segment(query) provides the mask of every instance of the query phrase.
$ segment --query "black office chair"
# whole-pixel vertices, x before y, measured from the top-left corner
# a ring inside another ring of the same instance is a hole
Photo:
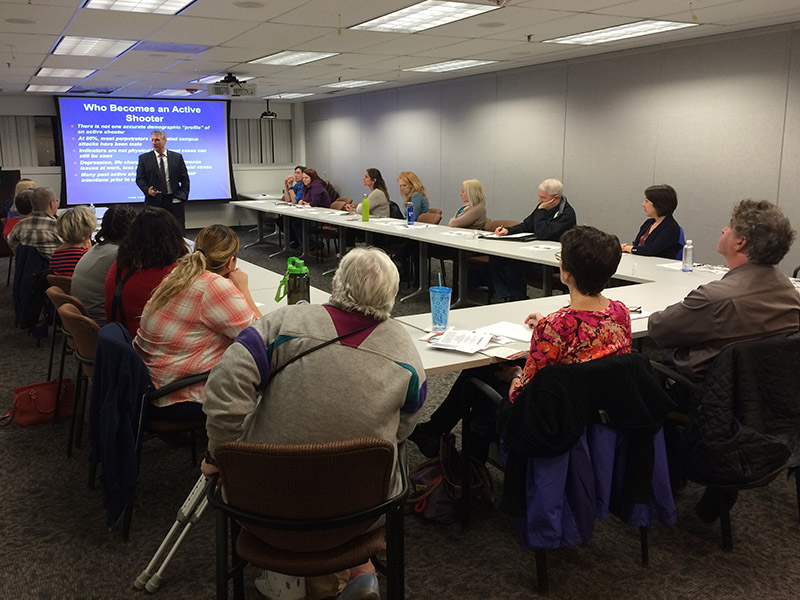
[[[673,385],[684,389],[692,399],[689,413],[682,419],[683,429],[678,448],[678,454],[684,477],[711,488],[718,500],[723,551],[731,551],[733,543],[730,515],[730,497],[736,491],[766,486],[785,469],[794,474],[800,515],[800,469],[796,463],[797,437],[800,430],[800,371],[797,367],[797,358],[800,354],[800,332],[791,332],[730,344],[717,355],[702,384],[695,384],[667,367],[653,363],[663,377],[671,379]]]
[[[388,499],[395,474],[394,448],[387,440],[365,438],[356,440],[321,444],[278,445],[240,442],[222,443],[214,452],[223,484],[220,489],[216,474],[209,488],[208,502],[217,510],[217,599],[228,598],[228,580],[233,578],[234,598],[244,599],[243,570],[247,563],[286,575],[303,576],[327,575],[362,564],[371,558],[378,569],[386,573],[388,600],[402,600],[404,596],[404,545],[403,522],[404,502],[409,490],[404,444],[398,448],[398,463],[401,491]],[[387,554],[386,564],[374,558],[385,546]],[[383,514],[387,517],[385,527],[373,527]],[[228,567],[229,551],[233,565]]]

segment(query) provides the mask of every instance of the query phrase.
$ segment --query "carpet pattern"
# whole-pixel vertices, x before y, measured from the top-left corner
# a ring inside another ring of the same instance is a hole
[[[66,456],[68,421],[23,428],[14,423],[0,429],[0,459],[6,475],[0,487],[0,597],[19,599],[136,599],[146,594],[131,590],[131,584],[148,562],[173,522],[176,513],[200,473],[190,463],[188,448],[170,446],[155,438],[144,445],[136,508],[129,542],[121,541],[119,527],[107,530],[100,491],[87,489],[87,441],[69,460]],[[692,509],[702,490],[691,484],[676,496],[680,522],[671,528],[655,524],[650,534],[650,568],[639,566],[639,534],[612,518],[597,525],[594,537],[587,545],[548,552],[552,599],[562,600],[593,598],[670,599],[797,599],[800,595],[800,525],[793,481],[780,477],[765,488],[743,491],[733,511],[734,552],[724,554],[719,547],[719,526],[701,523]],[[521,549],[512,531],[511,518],[491,508],[474,518],[469,528],[433,524],[409,513],[406,520],[406,586],[408,599],[520,599],[535,596],[536,579],[533,555]],[[0,408],[11,407],[15,387],[45,380],[49,347],[45,341],[37,348],[35,341],[14,327],[11,290],[0,284]],[[189,535],[169,567],[157,597],[174,600],[214,597],[214,520],[209,512]],[[259,246],[241,251],[242,258],[279,272],[285,269],[285,259],[268,259],[275,246]],[[445,396],[455,375],[432,376],[423,420]],[[330,278],[320,275],[336,263],[333,257],[320,262],[310,261],[312,285],[330,290]],[[427,302],[419,301],[407,305],[398,303],[395,315],[427,311]],[[258,575],[255,568],[246,569],[246,598],[261,598],[250,581]],[[409,444],[411,465],[423,461],[414,444]],[[243,245],[253,239],[253,233],[240,229]],[[492,469],[499,489],[503,474]],[[68,358],[67,371],[73,377],[74,363]],[[646,344],[645,352],[658,352]]]

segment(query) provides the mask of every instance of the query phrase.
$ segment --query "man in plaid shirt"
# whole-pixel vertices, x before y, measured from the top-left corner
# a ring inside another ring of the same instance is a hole
[[[41,254],[49,259],[55,251],[61,246],[62,242],[56,231],[58,201],[52,188],[38,187],[33,190],[31,201],[33,209],[32,216],[17,223],[7,237],[8,244],[13,251],[20,244],[34,247]]]

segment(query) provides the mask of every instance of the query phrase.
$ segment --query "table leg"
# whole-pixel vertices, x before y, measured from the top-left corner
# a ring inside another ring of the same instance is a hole
[[[427,278],[428,248],[427,243],[420,241],[419,243],[418,262],[417,275],[418,273],[418,288],[406,296],[400,299],[401,302],[414,298],[421,295],[428,294]]]
[[[298,258],[303,260],[307,260],[311,256],[310,245],[310,227],[311,221],[303,219],[302,224],[302,252]]]
[[[371,231],[365,231],[365,242],[368,246],[372,246],[373,244],[373,232]]]
[[[289,216],[283,215],[284,231],[285,232],[284,239],[284,244],[282,249],[270,255],[270,258],[274,258],[286,254],[291,254],[292,252],[290,244],[291,240],[291,224]]]
[[[552,283],[553,267],[548,265],[542,265],[542,275],[543,279],[542,282],[543,296],[553,296]]]
[[[266,244],[268,239],[279,236],[279,230],[276,224],[274,226],[274,231],[270,234],[264,237],[264,220],[263,215],[265,214],[259,211],[257,213],[257,225],[256,229],[258,233],[257,238],[255,241],[243,247],[248,248],[258,245]]]
[[[458,299],[450,308],[459,308],[478,305],[478,303],[469,299],[468,294],[468,286],[467,261],[466,251],[459,249],[457,257],[458,280]]]

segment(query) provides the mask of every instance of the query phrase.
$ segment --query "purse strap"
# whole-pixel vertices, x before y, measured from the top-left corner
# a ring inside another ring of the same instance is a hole
[[[313,352],[360,332],[377,325],[377,322],[370,322],[365,325],[349,332],[328,340],[311,348],[306,350],[295,356],[282,365],[271,374],[270,378],[264,388],[264,391],[278,374],[289,365]]]
[[[111,316],[112,321],[120,322],[124,324],[126,323],[126,319],[122,301],[122,291],[124,286],[130,278],[136,271],[132,270],[123,278],[121,278],[121,270],[118,263],[115,275],[115,287],[114,296],[112,301]]]

